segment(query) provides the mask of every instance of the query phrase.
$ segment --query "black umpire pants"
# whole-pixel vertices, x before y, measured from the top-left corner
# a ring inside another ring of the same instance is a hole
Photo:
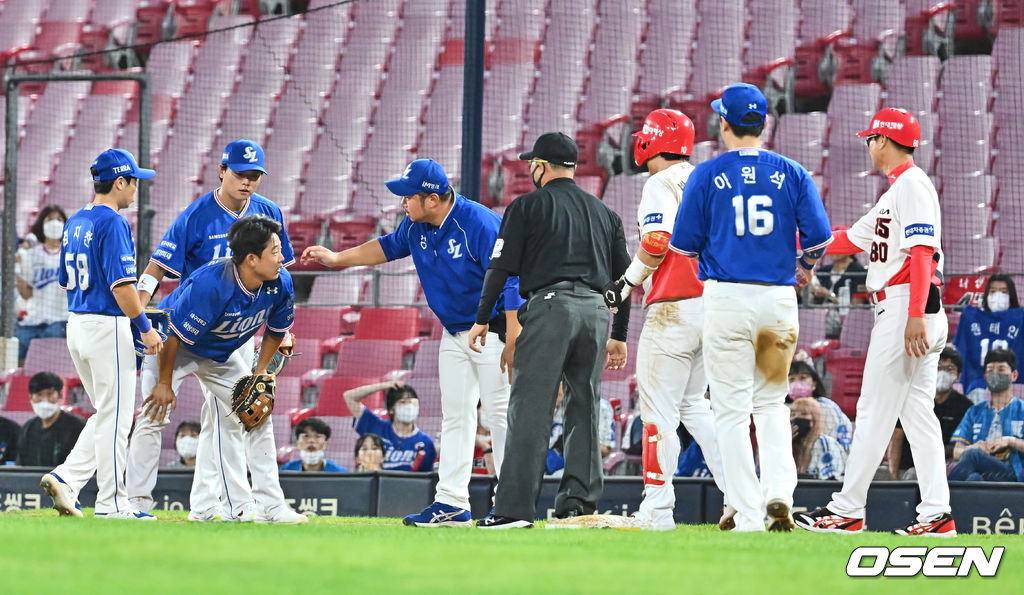
[[[603,489],[598,427],[600,391],[610,313],[600,294],[580,283],[562,282],[535,292],[519,310],[519,320],[523,327],[516,346],[509,406],[505,454],[495,495],[495,515],[533,521],[543,475],[559,381],[565,380],[564,456],[565,466],[555,504],[555,515],[562,515],[574,509],[586,515],[594,512]]]

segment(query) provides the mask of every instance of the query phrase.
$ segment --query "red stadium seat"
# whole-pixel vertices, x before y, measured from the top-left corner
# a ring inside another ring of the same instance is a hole
[[[418,308],[410,307],[403,308],[365,308],[360,311],[360,317],[355,329],[355,338],[373,340],[399,340],[412,339],[418,337],[420,333],[420,316]]]
[[[840,349],[829,353],[826,362],[826,369],[831,375],[831,397],[850,418],[854,419],[856,415],[856,404],[861,392],[866,356],[865,351]]]
[[[31,375],[25,374],[23,370],[17,370],[0,379],[0,383],[7,385],[7,398],[2,411],[32,411],[28,386]]]
[[[341,334],[343,307],[326,307],[296,306],[294,323],[291,330],[298,338],[317,339],[325,339],[335,337]]]
[[[344,392],[357,387],[380,382],[380,378],[366,377],[340,376],[327,376],[321,384],[317,404],[315,408],[317,416],[353,416],[343,397]],[[366,406],[375,409],[383,406],[383,390],[360,401]]]
[[[395,370],[411,368],[415,352],[417,351],[419,339],[405,341],[383,340],[366,340],[342,338],[321,344],[321,353],[325,363],[329,363],[332,356],[336,358],[334,363],[335,375],[345,376],[358,375],[384,375]]]

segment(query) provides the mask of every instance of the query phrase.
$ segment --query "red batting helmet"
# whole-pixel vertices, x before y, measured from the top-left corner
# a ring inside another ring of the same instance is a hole
[[[680,111],[669,109],[659,109],[650,113],[645,120],[641,131],[634,133],[634,160],[637,166],[642,166],[651,158],[661,153],[670,153],[682,155],[690,155],[693,149],[694,137],[694,127],[692,121]]]
[[[920,125],[918,121],[912,114],[901,108],[884,108],[875,114],[868,129],[859,133],[858,136],[865,137],[876,135],[886,136],[895,142],[906,147],[917,148],[920,144]]]

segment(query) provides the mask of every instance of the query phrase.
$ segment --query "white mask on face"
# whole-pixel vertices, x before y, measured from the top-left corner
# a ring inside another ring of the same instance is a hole
[[[305,466],[313,467],[318,466],[325,460],[325,452],[322,450],[308,451],[310,450],[300,450],[300,457]]]
[[[1010,306],[1010,296],[1006,293],[998,292],[996,293],[992,293],[987,296],[987,300],[990,311],[995,312],[999,312],[1008,310]]]
[[[178,454],[184,459],[191,459],[197,457],[198,439],[196,436],[185,435],[178,438],[175,444]]]
[[[418,403],[406,403],[408,404],[397,405],[395,408],[395,420],[402,423],[413,423],[417,419],[419,408]]]
[[[40,419],[48,419],[58,412],[60,405],[49,401],[41,401],[39,402],[34,402],[31,404],[34,412]]]
[[[937,392],[945,392],[951,389],[956,379],[956,376],[948,371],[941,370],[937,373],[936,384],[936,388]]]
[[[64,222],[60,219],[52,219],[43,223],[43,231],[45,238],[52,240],[60,239],[62,236],[64,226]]]

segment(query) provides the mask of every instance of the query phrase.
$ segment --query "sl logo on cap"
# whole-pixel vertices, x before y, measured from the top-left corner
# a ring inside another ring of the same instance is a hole
[[[412,167],[411,163],[405,170],[402,175],[402,179],[408,179],[411,172]]]
[[[243,154],[243,158],[247,160],[251,163],[256,162],[258,158],[256,152],[252,146],[246,146],[245,150]]]

